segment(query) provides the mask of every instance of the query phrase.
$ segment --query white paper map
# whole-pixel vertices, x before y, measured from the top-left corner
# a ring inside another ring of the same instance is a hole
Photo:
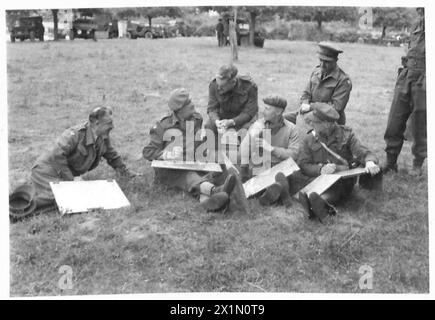
[[[84,212],[99,208],[104,209],[114,209],[129,206],[129,202],[115,180],[108,181],[106,180],[96,180],[94,181],[74,181],[50,182],[50,185],[60,212],[62,214]]]

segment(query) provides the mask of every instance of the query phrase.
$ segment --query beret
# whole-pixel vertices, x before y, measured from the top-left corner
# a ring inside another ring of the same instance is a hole
[[[318,53],[319,58],[320,58],[324,60],[331,61],[336,60],[338,56],[338,54],[343,52],[336,44],[329,42],[320,42],[319,44],[318,42],[319,49],[317,53]]]
[[[339,113],[330,105],[326,103],[318,102],[314,103],[312,103],[311,106],[313,111],[311,116],[310,119],[316,122],[321,121],[334,122],[338,120],[339,118]]]
[[[237,67],[232,64],[228,64],[230,65],[224,65],[220,67],[218,72],[216,76],[216,78],[223,80],[228,80],[233,78],[237,75],[238,71]]]
[[[191,100],[190,99],[189,94],[187,90],[183,88],[179,88],[172,91],[169,98],[168,105],[171,111],[176,111],[189,104]]]
[[[285,109],[287,105],[287,100],[277,95],[269,95],[263,99],[263,101],[265,104],[280,108]]]

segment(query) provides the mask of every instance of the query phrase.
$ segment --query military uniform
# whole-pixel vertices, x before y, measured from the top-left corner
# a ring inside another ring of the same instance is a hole
[[[255,121],[255,117],[258,111],[258,90],[257,86],[249,76],[237,76],[237,83],[234,89],[226,93],[222,94],[219,92],[217,83],[215,78],[212,80],[209,86],[209,98],[207,111],[209,118],[205,126],[207,128],[217,132],[215,121],[223,119],[233,119],[235,123],[235,129],[238,130],[242,127],[248,129],[251,124]]]
[[[299,154],[298,163],[301,171],[290,176],[290,187],[293,194],[320,175],[323,166],[332,163],[336,165],[337,171],[348,170],[351,164],[355,162],[363,166],[370,161],[376,164],[378,163],[377,157],[368,148],[363,145],[355,135],[350,127],[335,124],[331,124],[331,130],[328,135],[320,134],[307,133],[302,142]],[[321,196],[330,203],[334,204],[351,193],[356,182],[356,178],[350,178],[341,180]],[[331,122],[339,117],[331,107],[319,104],[315,104],[313,114],[309,117],[310,121],[319,121],[319,117],[325,117]],[[320,144],[323,143],[330,151]],[[336,154],[332,155],[331,151]]]
[[[188,149],[186,138],[186,122],[180,120],[173,114],[166,116],[156,123],[156,124],[150,131],[150,141],[148,145],[144,147],[143,152],[144,158],[150,161],[158,159],[161,157],[165,149],[172,141],[164,141],[165,132],[169,130],[175,130],[181,132],[183,139],[183,156],[185,159],[187,147]],[[197,172],[192,171],[169,169],[155,168],[155,181],[166,185],[184,190],[188,192],[194,192],[196,187],[201,183],[208,180],[207,178],[200,176]],[[203,119],[199,113],[195,113],[192,118],[194,125],[194,133],[201,129]],[[197,144],[202,142],[196,142]]]
[[[412,27],[410,36],[409,49],[406,58],[406,67],[402,69],[397,79],[395,88],[394,95],[389,114],[387,126],[384,137],[386,144],[387,162],[387,166],[394,168],[396,167],[397,158],[401,151],[403,145],[406,123],[411,113],[414,113],[412,128],[413,141],[412,150],[414,157],[414,167],[420,167],[427,156],[427,130],[426,107],[426,81],[425,58],[425,30],[424,19],[422,19]]]
[[[54,199],[49,182],[66,181],[71,181],[74,177],[85,173],[97,167],[102,157],[106,159],[109,165],[118,170],[125,171],[126,168],[119,155],[112,146],[109,137],[105,138],[95,137],[90,127],[89,121],[84,124],[72,127],[64,131],[52,150],[38,158],[35,164],[32,168],[31,179],[36,191],[36,198],[37,206],[43,206],[53,203]]]
[[[271,155],[271,164],[273,166],[289,158],[297,159],[300,144],[299,140],[299,136],[294,124],[282,118],[276,127],[271,129],[271,139],[270,143],[273,148]],[[242,141],[240,148],[242,159],[241,163],[248,163],[249,159],[243,158],[250,154],[247,150],[252,142],[248,134]],[[263,118],[257,120],[251,127],[263,128],[267,127]]]

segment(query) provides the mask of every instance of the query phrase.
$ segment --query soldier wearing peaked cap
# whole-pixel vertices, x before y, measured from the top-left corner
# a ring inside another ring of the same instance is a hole
[[[237,130],[244,128],[248,129],[251,124],[255,121],[255,117],[258,111],[258,91],[257,86],[249,76],[239,76],[237,68],[233,64],[221,66],[216,76],[211,82],[209,86],[209,96],[207,112],[209,117],[205,127],[217,133],[219,127],[226,129],[233,128]]]
[[[241,176],[243,183],[251,177],[250,163],[249,158],[253,150],[260,150],[261,147],[263,152],[270,152],[271,156],[271,165],[274,166],[283,161],[289,158],[297,159],[300,144],[298,133],[294,124],[288,121],[283,118],[283,113],[287,105],[287,101],[282,97],[275,95],[270,95],[263,99],[264,105],[264,109],[263,116],[251,125],[247,134],[243,140],[240,147],[241,159]],[[280,200],[283,204],[287,206],[291,205],[288,182],[283,173],[274,178],[276,182],[264,191],[259,198],[261,205],[267,205],[274,204]],[[270,141],[267,141],[262,135],[263,128],[271,130]]]
[[[331,106],[320,103],[312,103],[313,112],[306,116],[309,125],[312,129],[302,140],[298,162],[301,172],[293,174],[289,177],[290,187],[293,188],[293,193],[297,191],[320,175],[325,174],[332,174],[341,171],[347,170],[355,166],[354,162],[361,166],[365,167],[369,178],[365,179],[367,187],[373,180],[367,181],[369,179],[380,180],[382,176],[380,170],[377,157],[366,147],[360,142],[350,127],[336,124],[339,117],[338,112]],[[346,197],[351,193],[356,182],[356,178],[347,178],[339,181],[328,190],[320,195],[311,192],[309,199],[306,194],[300,192],[299,198],[310,215],[312,213],[321,219],[328,213],[330,206],[336,204]]]
[[[349,77],[337,64],[339,54],[343,52],[336,44],[328,42],[320,42],[318,45],[319,48],[317,52],[320,63],[313,71],[300,99],[300,106],[299,113],[304,114],[313,110],[312,103],[324,103],[332,106],[339,114],[338,124],[344,125],[346,122],[345,109],[349,99],[352,88],[352,84]],[[298,112],[292,112],[285,115],[288,120],[295,123]]]
[[[150,161],[155,160],[186,160],[186,154],[189,147],[193,142],[193,148],[196,149],[202,141],[189,141],[187,138],[187,121],[193,122],[193,137],[201,129],[203,118],[195,109],[195,107],[190,98],[189,92],[182,87],[171,92],[168,103],[171,113],[160,120],[156,124],[150,131],[150,143],[142,149],[144,158]],[[155,168],[155,182],[171,187],[183,190],[199,196],[200,204],[208,211],[218,211],[226,207],[229,202],[230,195],[236,183],[234,175],[229,175],[226,179],[223,185],[218,187],[213,184],[210,177],[195,171]],[[177,141],[177,137],[183,138]],[[172,143],[172,138],[176,139]]]

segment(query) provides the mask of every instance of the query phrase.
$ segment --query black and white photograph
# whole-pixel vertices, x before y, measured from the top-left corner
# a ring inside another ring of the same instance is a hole
[[[9,265],[8,295],[12,298],[104,296],[142,294],[198,294],[214,298],[230,293],[261,294],[284,298],[300,294],[429,294],[429,204],[426,93],[426,30],[427,2],[399,2],[395,5],[360,1],[338,6],[326,3],[205,3],[109,2],[21,3],[4,8],[5,79],[2,136],[4,142],[3,195],[8,194],[9,218],[4,214],[8,253],[4,264]]]

